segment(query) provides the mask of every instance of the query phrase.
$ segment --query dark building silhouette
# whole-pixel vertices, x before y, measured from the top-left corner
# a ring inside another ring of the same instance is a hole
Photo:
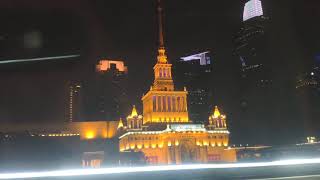
[[[211,77],[212,79],[212,70],[213,66],[208,52],[202,52],[204,53],[194,54],[189,56],[183,57],[179,60],[175,62],[174,69],[175,76],[177,80],[176,82],[180,82],[182,84],[177,84],[187,88],[188,92],[188,105],[189,117],[193,122],[197,123],[201,123],[206,122],[211,108],[212,102],[213,91]]]
[[[242,136],[249,139],[250,136],[255,135],[257,142],[269,142],[269,133],[268,129],[271,129],[272,124],[269,121],[275,119],[273,112],[273,107],[279,100],[276,92],[274,88],[275,83],[272,77],[273,66],[272,68],[272,59],[268,57],[268,26],[270,19],[263,15],[261,0],[251,0],[244,4],[243,20],[241,23],[240,29],[235,34],[233,38],[233,43],[234,47],[233,54],[239,63],[238,84],[238,89],[236,97],[237,109],[234,114],[238,120],[242,122],[241,127],[236,127],[242,129]],[[248,128],[248,124],[255,127],[254,130]],[[251,6],[250,3],[256,3],[260,6]],[[256,143],[256,142],[248,142],[251,143]]]
[[[69,83],[68,87],[68,91],[67,97],[68,101],[67,106],[67,116],[66,121],[72,122],[73,121],[103,121],[118,120],[122,115],[126,113],[129,106],[127,89],[128,83],[128,72],[126,67],[123,61],[117,60],[100,60],[96,66],[94,73],[91,73],[86,77],[80,80],[74,81]]]
[[[303,122],[303,126],[306,130],[305,136],[317,136],[319,135],[317,127],[319,127],[318,118],[320,114],[319,104],[320,102],[320,66],[316,64],[308,68],[304,71],[297,74],[296,79],[295,89],[296,95],[298,101],[299,109],[299,115]]]
[[[96,67],[96,72],[92,79],[88,81],[87,86],[87,94],[88,114],[88,118],[95,120],[115,120],[120,118],[124,113],[126,109],[129,105],[128,100],[127,86],[128,82],[127,75],[127,67],[125,66],[123,61],[104,60],[100,60],[98,65]]]
[[[253,107],[255,103],[260,104],[262,99],[258,97],[261,97],[271,93],[268,92],[272,86],[273,82],[271,77],[272,69],[269,65],[271,63],[265,62],[266,57],[266,35],[265,35],[267,31],[269,18],[263,15],[262,5],[260,0],[250,0],[244,5],[243,20],[240,30],[236,33],[233,39],[234,49],[234,54],[239,60],[240,67],[239,72],[240,90],[241,102],[240,103],[241,107],[245,109],[250,103]],[[253,101],[257,100],[257,102]]]

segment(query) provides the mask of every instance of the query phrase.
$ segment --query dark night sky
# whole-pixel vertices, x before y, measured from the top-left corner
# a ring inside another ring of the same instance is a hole
[[[65,94],[66,82],[71,79],[82,79],[94,71],[94,65],[100,57],[125,60],[129,68],[130,86],[136,97],[130,100],[136,104],[140,103],[139,99],[152,83],[152,67],[155,62],[157,43],[155,1],[148,0],[90,1],[79,0],[57,1],[50,1],[30,0],[26,2],[15,0],[5,0],[0,2],[0,60],[49,56],[57,56],[71,54],[81,54],[81,57],[74,60],[9,64],[0,64],[1,99],[0,104],[0,120],[9,122],[46,121],[64,121]],[[267,36],[263,58],[273,69],[272,78],[277,82],[274,97],[276,101],[273,107],[265,107],[261,101],[261,112],[252,112],[254,118],[249,121],[239,118],[239,101],[237,96],[239,86],[238,77],[239,63],[237,58],[232,56],[232,37],[240,26],[244,1],[182,0],[166,0],[165,5],[165,40],[169,59],[173,61],[186,54],[203,50],[211,50],[214,55],[214,71],[217,101],[228,115],[233,141],[237,143],[274,143],[295,141],[309,133],[319,130],[319,103],[317,107],[306,97],[297,97],[292,90],[296,73],[305,70],[314,60],[314,56],[320,52],[320,27],[319,23],[320,13],[320,0],[263,0],[265,14],[271,18]],[[273,118],[266,121],[263,117],[263,113],[272,113]]]

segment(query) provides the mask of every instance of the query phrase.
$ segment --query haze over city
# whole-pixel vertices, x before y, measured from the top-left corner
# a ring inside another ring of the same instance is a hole
[[[156,178],[166,179],[176,172],[195,171],[188,178],[200,176],[202,180],[214,177],[236,179],[282,177],[300,175],[301,178],[318,176],[319,153],[320,79],[320,49],[318,20],[320,16],[318,9],[320,2],[314,1],[264,0],[218,1],[147,0],[131,1],[98,1],[72,0],[64,2],[32,0],[27,3],[12,0],[0,2],[0,18],[2,25],[0,32],[0,80],[1,84],[0,119],[0,178],[64,177],[69,176],[96,175],[104,177],[114,173],[138,173],[143,178],[149,173],[164,172]],[[22,170],[29,173],[6,173],[7,171],[18,172]]]

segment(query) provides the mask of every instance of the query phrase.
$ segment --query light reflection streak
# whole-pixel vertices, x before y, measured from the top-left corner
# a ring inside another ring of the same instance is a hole
[[[145,167],[147,166],[137,167],[125,167],[109,168],[87,169],[80,169],[60,170],[54,171],[32,172],[8,173],[0,174],[0,179],[17,179],[21,178],[25,179],[28,178],[51,177],[77,176],[98,175],[112,174],[129,173],[163,171],[189,170],[203,169],[207,169],[238,168],[260,167],[277,166],[300,165],[309,164],[320,164],[320,158],[316,158],[314,159],[297,159],[274,161],[268,162],[246,163],[240,163],[218,164],[200,164],[178,165],[151,166]]]
[[[66,56],[61,56],[45,57],[38,58],[22,59],[16,59],[6,60],[2,60],[1,59],[0,64],[17,63],[23,62],[38,61],[54,60],[59,59],[66,59],[78,57],[81,55],[64,55]]]

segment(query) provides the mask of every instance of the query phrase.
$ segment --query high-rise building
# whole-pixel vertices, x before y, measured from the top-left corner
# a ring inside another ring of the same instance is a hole
[[[83,104],[82,90],[81,83],[77,82],[71,82],[69,85],[69,93],[68,112],[67,118],[69,122],[78,121],[82,120],[83,110]]]
[[[252,13],[249,18],[244,21],[239,18],[241,22],[240,30],[238,30],[233,38],[234,48],[234,56],[239,65],[237,80],[234,85],[238,87],[235,93],[235,98],[233,101],[233,116],[238,118],[242,123],[238,126],[243,130],[240,132],[235,130],[235,140],[240,133],[242,137],[241,139],[247,139],[254,135],[257,137],[249,143],[268,142],[269,140],[267,129],[271,127],[270,119],[276,119],[275,114],[270,112],[275,106],[279,102],[278,97],[279,93],[274,87],[279,84],[273,80],[274,74],[273,59],[268,51],[269,50],[268,35],[268,25],[269,19],[264,15]],[[256,8],[248,6],[250,3],[254,4],[252,0],[251,0],[243,6],[245,6],[244,11],[249,11],[248,8]],[[255,126],[255,130],[252,130],[251,126]],[[245,15],[248,12],[244,12]],[[249,126],[246,124],[252,124]],[[260,7],[260,1],[259,4],[259,9]]]
[[[177,90],[173,81],[171,70],[172,65],[168,60],[165,51],[162,30],[162,9],[160,5],[160,0],[158,0],[159,36],[159,44],[157,62],[154,68],[154,81],[148,92],[142,97],[143,105],[143,117],[141,125],[141,114],[139,116],[134,106],[131,114],[127,118],[127,126],[120,125],[119,128],[124,129],[124,133],[120,137],[119,147],[121,152],[130,151],[139,152],[143,152],[146,158],[146,162],[153,164],[177,164],[195,162],[203,163],[210,162],[236,162],[235,150],[227,148],[229,141],[229,132],[226,125],[226,117],[220,113],[217,107],[216,107],[212,116],[210,116],[209,124],[206,128],[204,124],[193,124],[188,115],[187,94],[186,87],[182,90]]]
[[[240,90],[242,98],[241,102],[241,106],[245,108],[249,103],[255,107],[254,103],[260,103],[261,101],[260,97],[264,97],[260,95],[269,94],[265,92],[267,91],[272,87],[273,81],[271,78],[271,69],[272,69],[269,65],[270,63],[266,62],[267,56],[264,52],[266,48],[266,35],[265,35],[267,26],[268,18],[263,15],[262,5],[260,0],[250,0],[245,4],[244,8],[243,17],[243,21],[240,30],[236,34],[233,39],[234,45],[234,55],[239,58],[240,69],[239,67],[240,79],[241,84],[240,86]]]
[[[90,119],[101,120],[115,120],[120,118],[125,111],[128,104],[127,89],[127,75],[128,71],[123,61],[119,60],[100,60],[96,68],[96,73],[94,78],[92,82],[88,82],[89,95],[88,98],[91,103],[89,103],[91,107],[88,107],[90,113]]]
[[[193,122],[202,123],[206,121],[210,111],[209,104],[212,104],[212,99],[213,91],[211,86],[212,70],[213,68],[210,56],[208,51],[200,53],[184,57],[181,57],[181,60],[176,62],[175,63],[174,73],[177,81],[182,84],[179,85],[186,87],[188,91],[188,102],[187,100],[189,113],[190,118]]]

